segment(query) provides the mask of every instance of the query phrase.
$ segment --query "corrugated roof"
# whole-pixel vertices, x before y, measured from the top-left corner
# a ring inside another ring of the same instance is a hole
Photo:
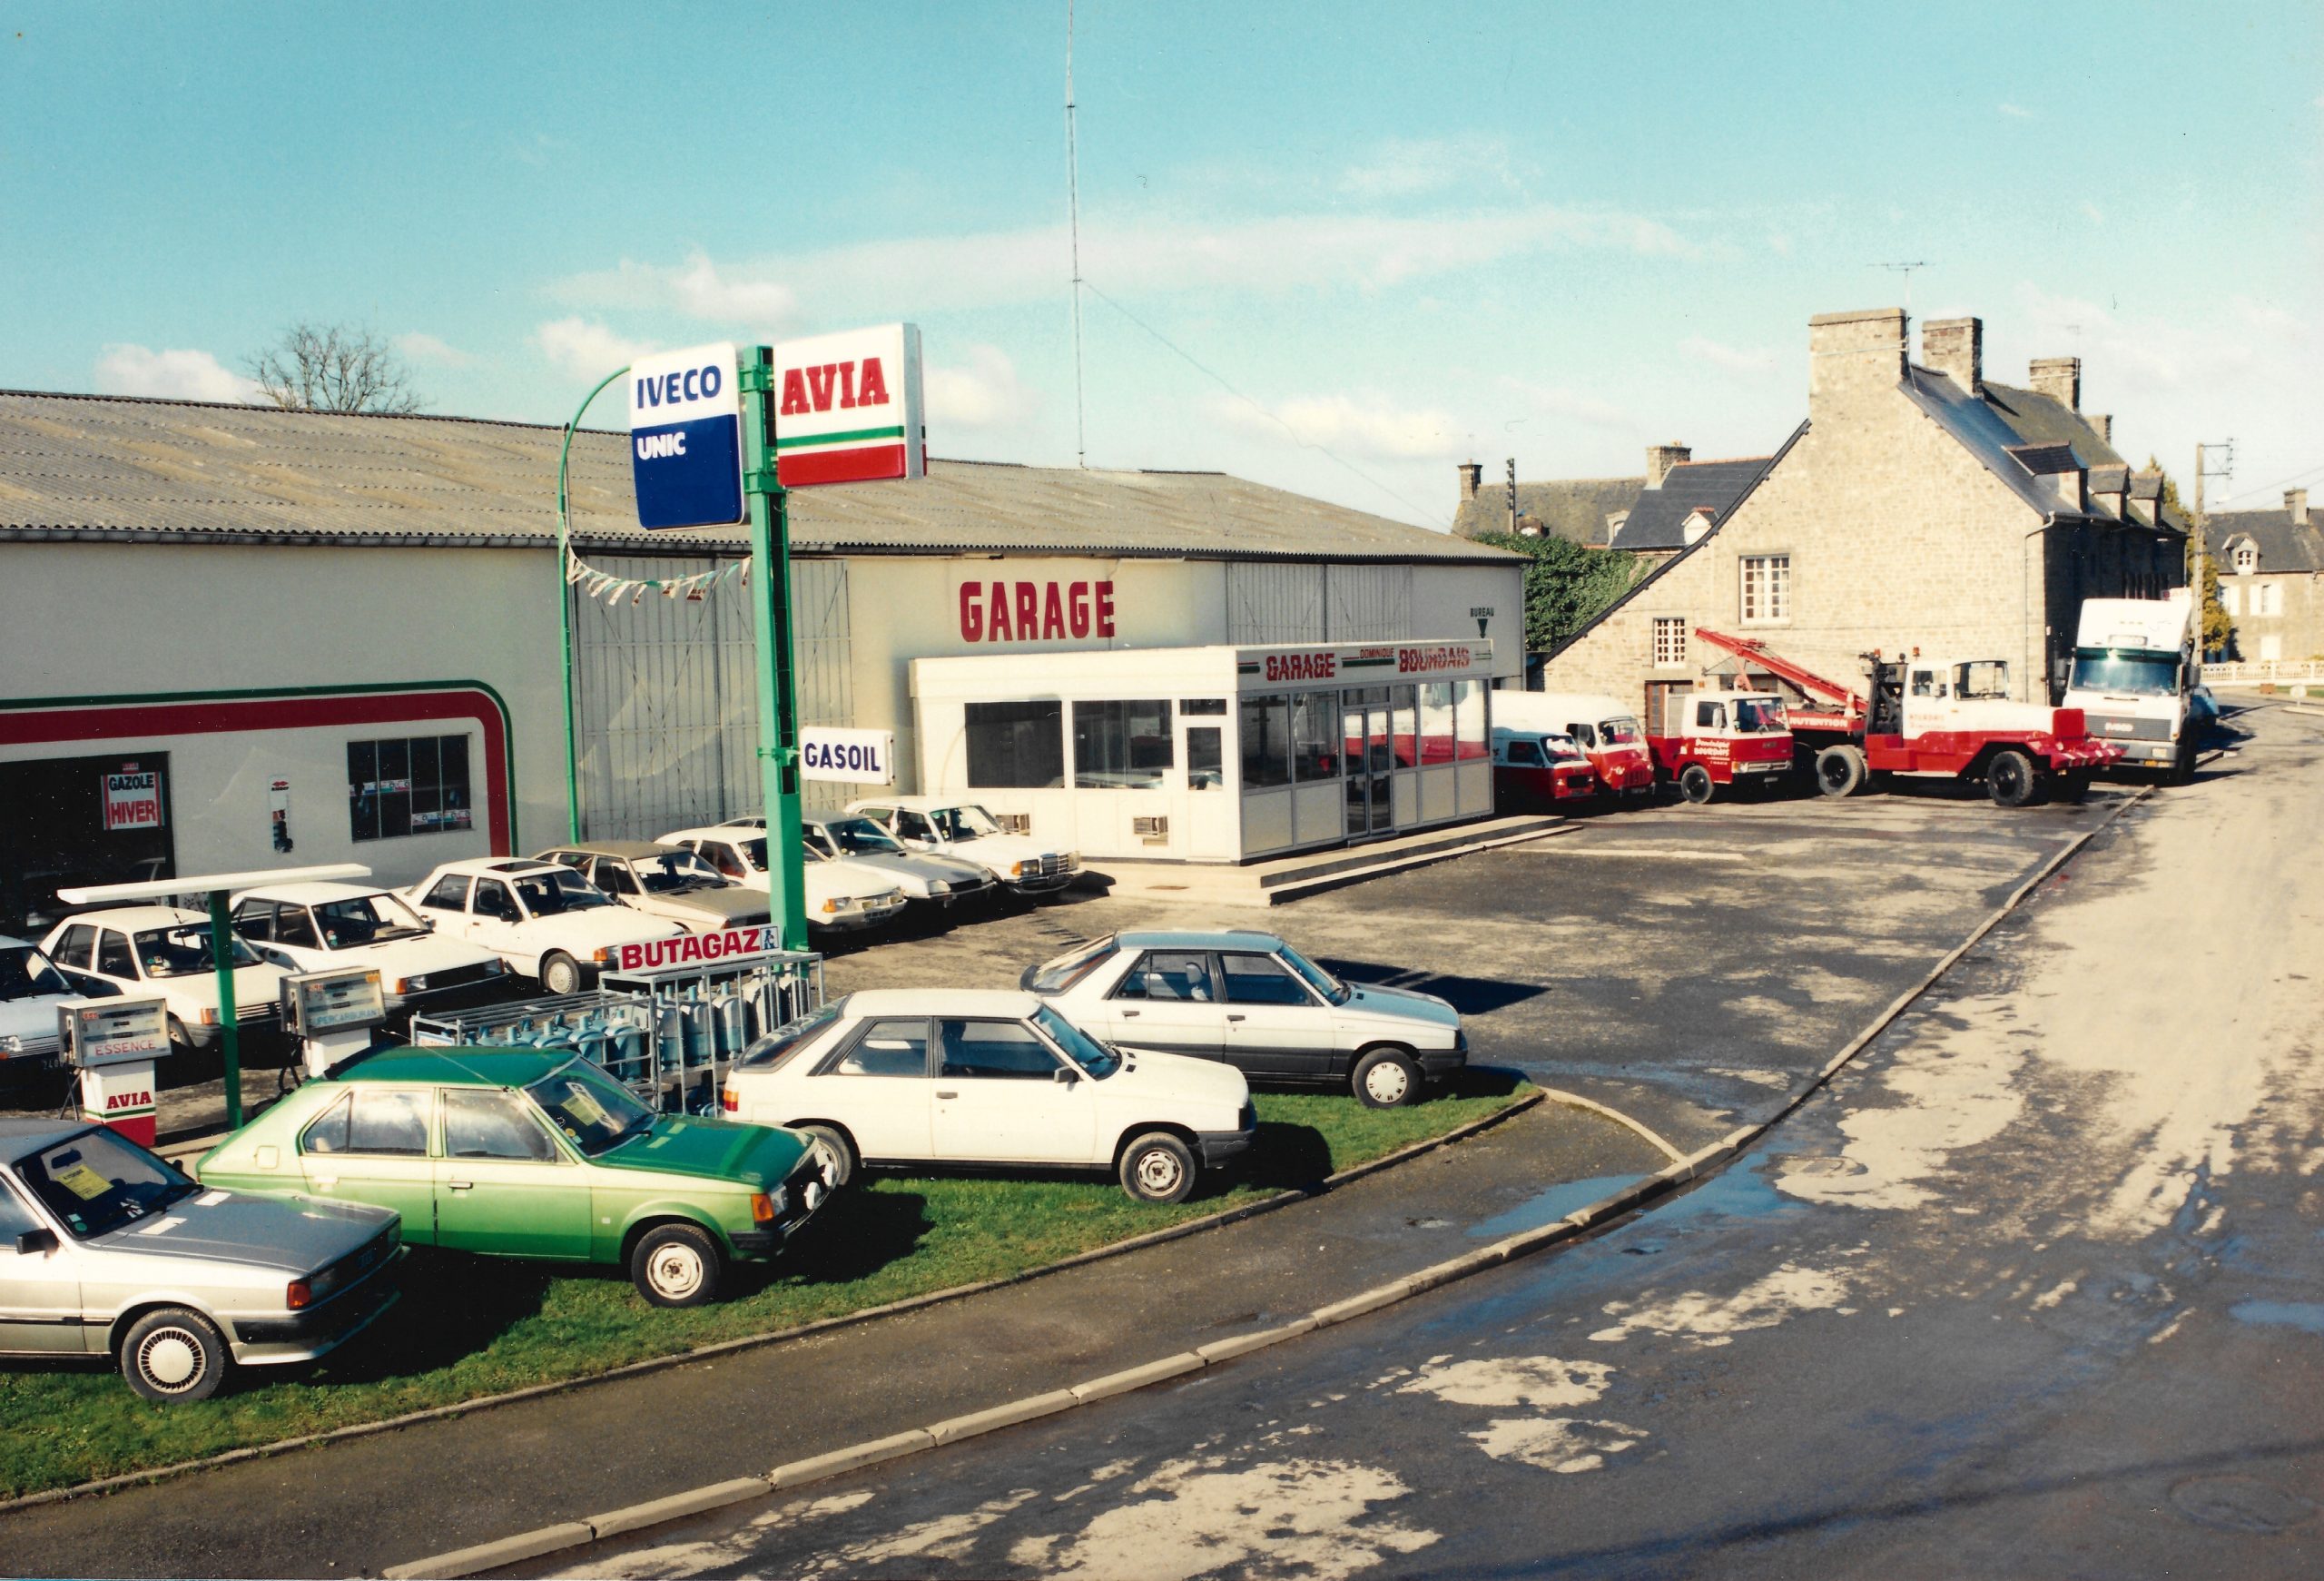
[[[21,536],[141,534],[181,538],[479,546],[553,542],[560,427],[430,416],[344,415],[139,399],[0,390],[0,530]],[[825,486],[792,493],[793,548],[805,554],[1061,553],[1119,557],[1400,561],[1501,560],[1503,550],[1217,473],[1095,470],[933,459],[927,479]],[[585,548],[742,550],[748,541],[743,529],[695,529],[648,534],[636,527],[625,433],[586,430],[576,435],[570,469],[576,541]]]
[[[1623,551],[1678,549],[1686,547],[1685,522],[1697,508],[1709,509],[1714,523],[1722,519],[1767,471],[1773,456],[1681,463],[1669,469],[1659,488],[1642,489],[1610,547]]]
[[[1646,481],[1643,477],[1517,482],[1518,513],[1539,520],[1547,534],[1587,546],[1604,546],[1608,541],[1607,516],[1629,509]],[[1486,484],[1474,498],[1462,502],[1452,529],[1458,536],[1472,538],[1485,532],[1506,532],[1510,527],[1506,484]]]
[[[2208,518],[2206,539],[2215,555],[2227,556],[2236,539],[2249,538],[2259,550],[2258,572],[2324,572],[2324,530],[2313,514],[2306,524],[2294,524],[2288,508],[2280,509],[2212,513]]]

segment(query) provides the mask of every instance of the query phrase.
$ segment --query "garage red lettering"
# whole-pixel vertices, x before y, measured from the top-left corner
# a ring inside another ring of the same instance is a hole
[[[1265,663],[1265,677],[1268,682],[1330,679],[1337,675],[1337,655],[1326,652],[1267,655]]]
[[[1110,581],[1025,581],[961,582],[957,592],[957,616],[960,639],[968,643],[1024,642],[1114,637],[1116,630],[1115,585]]]
[[[1065,634],[1065,625],[1059,585],[1053,581],[1046,585],[1042,611],[1041,634],[1044,640],[1061,638]]]
[[[980,640],[983,635],[983,611],[979,598],[980,586],[973,582],[962,582],[959,595],[959,609],[960,636],[964,641],[972,643]]]
[[[150,1091],[106,1094],[105,1110],[110,1112],[153,1107],[153,1096]]]
[[[1009,619],[1009,602],[1005,583],[990,583],[987,641],[999,641],[1012,636]]]
[[[1075,580],[1068,587],[1068,628],[1070,636],[1076,638],[1085,637],[1088,635],[1090,617],[1089,599],[1089,583]]]

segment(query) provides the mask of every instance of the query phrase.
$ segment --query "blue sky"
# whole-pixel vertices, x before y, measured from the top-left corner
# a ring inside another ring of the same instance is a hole
[[[2186,473],[2196,440],[2237,439],[2234,491],[2324,480],[2324,7],[2309,5],[1280,5],[1084,0],[1077,10],[1088,450],[1092,466],[1221,469],[1407,519],[1443,525],[1464,457],[1534,478],[1635,473],[1649,441],[1681,440],[1703,457],[1770,450],[1804,413],[1809,315],[1903,301],[1905,259],[1915,316],[1982,315],[1989,377],[2020,381],[2030,356],[2083,356],[2086,409],[2114,412],[2118,448]],[[1065,220],[1064,5],[120,5],[8,2],[0,17],[0,387],[236,398],[240,365],[294,318],[355,321],[398,340],[435,411],[560,422],[596,378],[643,349],[797,335],[905,317],[924,331],[934,454],[1071,465],[1077,443]]]

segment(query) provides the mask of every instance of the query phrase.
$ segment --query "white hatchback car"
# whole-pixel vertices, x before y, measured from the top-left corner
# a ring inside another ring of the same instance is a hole
[[[33,943],[0,934],[0,1061],[22,1060],[35,1063],[52,1061],[59,1051],[58,1006],[90,995],[87,986],[69,980]],[[116,992],[107,983],[102,991],[107,996]]]
[[[1078,852],[1007,830],[989,811],[977,803],[924,795],[859,801],[847,806],[848,815],[867,817],[892,835],[909,851],[938,854],[980,865],[1010,892],[1028,896],[1061,890],[1070,884],[1081,871]]]
[[[510,970],[497,953],[479,944],[431,933],[431,924],[403,897],[389,891],[342,883],[310,882],[271,885],[238,894],[230,903],[233,931],[271,963],[299,972],[377,967],[389,1009],[503,979]]]
[[[758,1042],[730,1073],[721,1097],[725,1118],[804,1131],[827,1151],[826,1169],[837,1184],[860,1165],[930,1163],[1091,1169],[1113,1172],[1135,1200],[1172,1203],[1192,1192],[1199,1169],[1216,1166],[1251,1146],[1257,1121],[1242,1075],[1217,1063],[1106,1046],[1029,994],[1004,991],[895,990],[851,994]]]
[[[803,908],[811,929],[821,931],[857,931],[887,923],[903,912],[908,898],[893,876],[854,863],[833,860],[803,840]],[[772,888],[766,863],[767,841],[763,833],[745,825],[732,824],[679,830],[661,837],[660,844],[694,851],[731,883],[764,893]]]
[[[1231,931],[1127,933],[1104,938],[1024,972],[1019,983],[1098,1038],[1226,1062],[1262,1082],[1346,1086],[1368,1107],[1389,1107],[1418,1102],[1426,1082],[1442,1081],[1466,1065],[1468,1044],[1459,1013],[1445,999],[1405,990],[1344,983],[1269,933]]]
[[[166,1001],[172,1041],[181,1049],[210,1047],[221,1035],[220,1006],[210,919],[201,912],[162,905],[138,905],[77,914],[56,924],[43,941],[43,950],[59,967],[99,978],[133,997],[161,997]],[[238,1027],[246,1032],[278,1025],[281,969],[264,963],[245,942],[229,935],[230,967]]]
[[[549,994],[568,994],[581,990],[593,972],[611,961],[618,946],[682,936],[686,931],[680,924],[619,906],[578,874],[560,865],[529,859],[485,857],[447,863],[403,893],[446,934],[490,949],[514,971],[537,979]]]

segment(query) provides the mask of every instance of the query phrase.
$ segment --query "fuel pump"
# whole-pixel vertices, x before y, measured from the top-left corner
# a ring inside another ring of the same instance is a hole
[[[152,1147],[156,1140],[155,1061],[172,1052],[165,999],[112,998],[68,1002],[57,1007],[61,1061],[78,1072],[82,1117],[105,1125],[142,1146]]]
[[[388,1018],[379,969],[368,967],[288,974],[281,981],[281,1013],[286,1033],[300,1042],[301,1072],[309,1078],[327,1077],[342,1065],[370,1052],[376,1042],[376,1031]]]

